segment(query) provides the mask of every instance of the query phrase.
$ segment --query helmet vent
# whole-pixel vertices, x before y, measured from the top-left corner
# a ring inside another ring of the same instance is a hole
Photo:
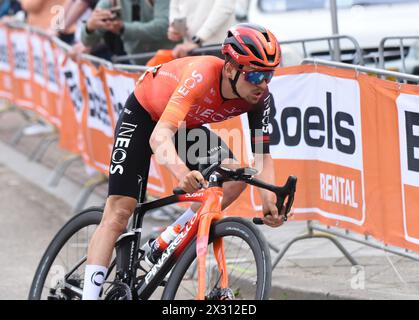
[[[268,36],[267,32],[263,32],[262,34],[268,43],[269,42],[270,42],[269,36]]]
[[[235,44],[233,43],[231,43],[232,48],[238,53],[241,55],[247,55],[247,53],[245,52],[243,52],[243,50]]]
[[[261,53],[256,47],[252,39],[246,36],[242,36],[242,38],[245,44],[257,58],[262,59],[263,59],[263,57]]]
[[[270,55],[269,56],[266,52],[266,49],[265,52],[268,59],[268,61],[272,62],[275,61],[276,54]]]
[[[252,45],[248,45],[248,47],[256,57],[261,58],[262,58],[259,51]]]

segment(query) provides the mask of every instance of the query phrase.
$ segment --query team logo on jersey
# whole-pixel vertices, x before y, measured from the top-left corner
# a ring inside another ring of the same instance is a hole
[[[179,88],[177,92],[183,96],[185,97],[189,94],[190,90],[194,89],[197,85],[197,84],[202,82],[203,80],[203,75],[197,71],[195,70],[194,70],[191,75],[191,77],[189,77],[185,80],[183,85]]]

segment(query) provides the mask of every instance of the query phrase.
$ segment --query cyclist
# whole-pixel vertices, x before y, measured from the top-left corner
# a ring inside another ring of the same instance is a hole
[[[264,27],[253,24],[238,24],[230,29],[222,47],[225,60],[212,56],[185,57],[150,69],[138,80],[134,91],[127,100],[115,130],[115,141],[110,165],[109,184],[109,192],[102,220],[95,232],[89,245],[83,293],[83,299],[98,299],[111,257],[115,242],[125,229],[138,201],[144,199],[151,156],[153,152],[159,163],[163,163],[178,180],[180,188],[187,192],[195,192],[205,184],[204,178],[197,169],[196,158],[192,151],[203,144],[207,155],[220,148],[226,148],[230,158],[235,157],[222,140],[203,125],[207,123],[218,122],[247,112],[251,134],[252,150],[256,157],[263,160],[263,168],[258,177],[268,183],[275,183],[274,164],[269,152],[269,112],[274,106],[267,85],[280,62],[281,56],[280,47],[274,35]],[[283,221],[275,205],[276,199],[274,194],[266,190],[259,190],[263,205],[264,223],[273,227],[279,227]],[[224,209],[238,197],[245,187],[244,182],[229,182],[225,184],[222,208]],[[184,224],[199,208],[199,204],[194,204],[176,221]],[[185,156],[184,152],[178,152],[183,147],[190,156]],[[202,139],[189,141],[191,135]],[[180,129],[182,122],[187,128]]]

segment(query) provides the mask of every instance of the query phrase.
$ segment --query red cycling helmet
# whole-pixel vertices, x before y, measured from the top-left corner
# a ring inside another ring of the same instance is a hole
[[[278,66],[281,60],[281,50],[278,42],[275,36],[270,31],[263,27],[256,24],[246,23],[242,23],[236,25],[229,29],[227,36],[222,47],[222,53],[229,56],[240,65],[247,66],[260,70],[271,70]]]

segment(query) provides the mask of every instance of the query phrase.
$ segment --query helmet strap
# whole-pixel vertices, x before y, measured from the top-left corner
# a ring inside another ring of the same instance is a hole
[[[236,96],[243,99],[243,97],[238,93],[237,88],[237,84],[240,74],[240,72],[237,72],[234,78],[235,79],[230,79],[229,77],[229,81],[231,85],[233,91]],[[243,66],[241,65],[240,64],[238,69],[241,70]]]

